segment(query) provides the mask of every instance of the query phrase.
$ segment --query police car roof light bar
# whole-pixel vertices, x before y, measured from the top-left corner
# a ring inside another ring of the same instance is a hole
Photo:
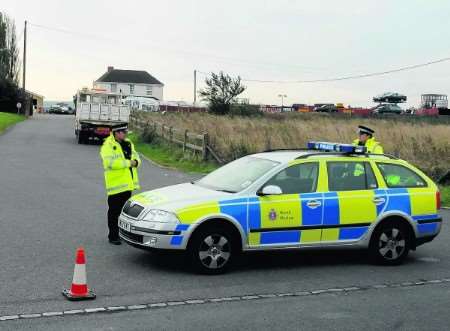
[[[321,142],[311,141],[307,143],[307,145],[308,149],[312,150],[316,150],[330,152],[335,152],[349,154],[364,154],[368,151],[367,150],[365,146],[356,146],[349,144],[344,144],[329,142]]]

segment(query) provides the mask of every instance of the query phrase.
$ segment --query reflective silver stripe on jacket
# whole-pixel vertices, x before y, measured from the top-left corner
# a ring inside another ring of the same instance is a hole
[[[124,188],[127,188],[128,186],[128,184],[121,184],[123,185],[119,185],[112,187],[108,188],[107,191],[108,192],[114,191],[117,190]]]

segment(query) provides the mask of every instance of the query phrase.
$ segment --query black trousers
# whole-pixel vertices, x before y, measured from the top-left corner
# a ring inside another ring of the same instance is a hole
[[[127,200],[131,197],[131,191],[127,191],[108,196],[108,223],[109,233],[108,238],[111,240],[115,240],[119,239],[118,219],[120,215],[122,209]]]

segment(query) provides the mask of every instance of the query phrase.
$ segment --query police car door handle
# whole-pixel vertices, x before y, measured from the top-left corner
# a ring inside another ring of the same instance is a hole
[[[377,205],[379,205],[385,203],[386,199],[385,201],[385,198],[381,197],[375,197],[373,200],[373,202]]]
[[[309,208],[313,209],[318,207],[321,206],[321,202],[317,200],[309,200],[306,204]]]

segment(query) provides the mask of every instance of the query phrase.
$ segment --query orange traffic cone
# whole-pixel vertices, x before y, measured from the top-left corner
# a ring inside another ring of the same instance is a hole
[[[81,247],[77,249],[76,258],[74,272],[72,284],[70,290],[64,289],[62,293],[67,299],[73,301],[84,300],[88,300],[95,299],[96,297],[95,293],[88,289],[87,283],[86,272],[86,262],[84,249],[85,248]]]

